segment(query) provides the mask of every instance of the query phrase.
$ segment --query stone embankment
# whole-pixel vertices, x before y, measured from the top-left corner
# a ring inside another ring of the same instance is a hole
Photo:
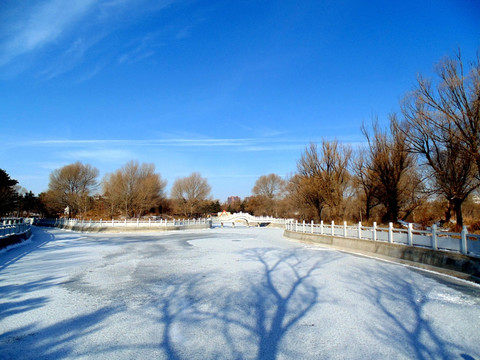
[[[361,239],[347,238],[325,235],[302,233],[286,230],[283,235],[288,238],[325,245],[336,249],[396,262],[442,273],[464,279],[480,283],[480,258],[464,255],[459,253],[435,250],[385,242],[365,240]]]
[[[29,229],[22,233],[18,234],[13,234],[5,236],[0,238],[0,250],[5,248],[9,246],[17,244],[29,239],[31,236],[31,230],[29,227]]]
[[[210,228],[210,223],[202,224],[178,225],[154,226],[122,226],[120,225],[112,227],[113,226],[92,226],[86,222],[85,224],[69,225],[65,224],[65,225],[58,224],[54,226],[58,228],[68,230],[82,232],[91,232],[98,233],[102,232],[109,233],[142,232],[157,232],[164,231],[183,230],[206,229]],[[39,224],[36,226],[52,226],[50,225],[43,225]]]

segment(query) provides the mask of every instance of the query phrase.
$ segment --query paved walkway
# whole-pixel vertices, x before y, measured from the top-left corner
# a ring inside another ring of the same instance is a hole
[[[238,227],[145,234],[84,234],[44,228],[34,229],[34,238],[28,243],[0,254],[0,359],[334,359],[480,359],[480,287],[403,266],[348,254],[282,238],[282,230]]]

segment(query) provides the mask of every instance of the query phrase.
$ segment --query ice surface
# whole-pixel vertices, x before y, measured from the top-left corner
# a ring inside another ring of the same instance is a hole
[[[474,285],[369,258],[360,257],[283,238],[279,229],[237,227],[161,233],[83,234],[54,229],[36,228],[31,242],[0,254],[0,359],[7,359],[248,359],[383,359],[387,358],[404,359],[480,358],[480,288]]]

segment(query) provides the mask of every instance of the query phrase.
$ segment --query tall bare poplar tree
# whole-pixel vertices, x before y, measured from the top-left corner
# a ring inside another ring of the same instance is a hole
[[[402,128],[411,151],[420,154],[429,173],[436,192],[444,197],[449,202],[445,217],[447,222],[451,219],[451,211],[455,212],[458,226],[463,226],[462,205],[469,195],[480,186],[480,69],[478,56],[476,62],[472,63],[469,71],[465,72],[460,52],[453,58],[447,58],[437,65],[437,73],[439,80],[435,85],[429,80],[419,76],[415,90],[406,97],[402,105],[402,111],[406,120]]]
[[[329,209],[331,218],[336,220],[343,216],[342,211],[343,200],[345,192],[349,184],[350,176],[348,169],[351,153],[351,149],[338,143],[338,141],[326,141],[322,141],[320,153],[316,144],[312,143],[306,148],[300,159],[297,163],[298,175],[292,178],[292,186],[297,198],[301,198],[310,205],[314,207],[316,211],[318,220],[322,219],[322,213],[325,208]]]
[[[365,220],[369,221],[370,219],[372,210],[381,203],[380,202],[377,197],[378,179],[369,165],[369,160],[370,158],[368,149],[361,148],[358,152],[353,162],[353,182],[356,189],[358,198],[363,205],[363,212],[365,216]]]
[[[396,222],[400,219],[404,219],[420,204],[422,196],[421,190],[423,185],[417,170],[414,155],[408,152],[408,147],[405,140],[405,134],[399,130],[398,123],[396,115],[391,115],[390,120],[390,132],[383,130],[379,127],[378,122],[373,122],[373,134],[369,133],[365,126],[361,126],[368,143],[368,157],[364,165],[366,168],[364,172],[366,182],[370,184],[373,195],[384,207],[385,211],[382,217],[382,222]]]

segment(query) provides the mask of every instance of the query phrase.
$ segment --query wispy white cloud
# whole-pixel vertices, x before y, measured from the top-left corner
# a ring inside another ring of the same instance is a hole
[[[30,12],[20,21],[14,24],[10,24],[11,28],[16,30],[12,33],[8,40],[1,44],[1,48],[0,65],[8,64],[19,56],[41,48],[46,45],[55,41],[66,32],[68,28],[76,24],[92,7],[96,2],[93,0],[71,0],[67,2],[62,0],[50,0],[30,9]]]
[[[57,59],[52,61],[47,68],[40,73],[40,78],[51,79],[70,70],[82,60],[86,52],[91,45],[86,43],[84,39],[79,38],[70,45]]]
[[[47,170],[52,171],[61,167],[65,165],[65,163],[61,162],[47,162],[39,161],[41,162],[36,162],[35,165],[40,168],[43,169]]]
[[[88,56],[90,69],[84,70],[86,74],[80,77],[79,82],[84,81],[94,76],[118,57],[118,46],[111,34],[139,20],[142,16],[163,10],[176,1],[170,0],[159,1],[135,0],[47,0],[35,6],[25,5],[23,11],[19,11],[20,5],[12,5],[16,10],[15,16],[0,16],[0,66],[17,67],[21,72],[30,66],[37,66],[39,78],[49,80],[67,72],[82,64]],[[160,45],[158,40],[147,35],[144,39],[128,48],[120,59],[124,62],[132,62],[147,58],[154,55]],[[48,48],[48,61],[39,61],[38,52]],[[110,45],[115,51],[105,51]],[[16,61],[22,57],[24,61]],[[113,44],[107,44],[112,39]]]
[[[214,139],[178,139],[140,140],[129,140],[113,139],[109,140],[95,139],[84,139],[76,140],[64,139],[42,140],[34,140],[25,142],[25,145],[56,145],[60,146],[83,145],[96,145],[137,146],[141,147],[146,146],[155,146],[200,147],[209,146],[207,147],[244,146],[254,144],[264,140],[250,138],[230,139],[226,138]]]
[[[107,162],[114,161],[122,160],[131,158],[135,158],[137,156],[132,151],[120,149],[82,149],[82,150],[62,152],[62,158],[78,160],[95,159],[99,161]]]
[[[179,30],[175,36],[176,39],[179,40],[184,39],[190,36],[191,31],[193,27],[194,26],[185,26],[185,27]]]
[[[241,152],[289,151],[292,150],[303,150],[310,142],[319,143],[322,139],[293,138],[284,136],[286,137],[239,138],[179,138],[157,139],[65,139],[31,140],[21,143],[25,146],[45,146],[91,148],[122,148],[126,147],[137,148],[170,148],[174,147],[181,148],[225,148],[230,151]],[[346,137],[336,139],[342,143],[347,144],[353,147],[362,146],[366,143],[357,137]],[[335,140],[333,138],[325,140]]]
[[[146,34],[145,36],[127,44],[125,52],[118,58],[118,63],[122,64],[127,63],[127,64],[132,63],[148,58],[152,56],[156,53],[158,49],[164,45],[163,41],[161,39],[161,35],[159,32]]]

